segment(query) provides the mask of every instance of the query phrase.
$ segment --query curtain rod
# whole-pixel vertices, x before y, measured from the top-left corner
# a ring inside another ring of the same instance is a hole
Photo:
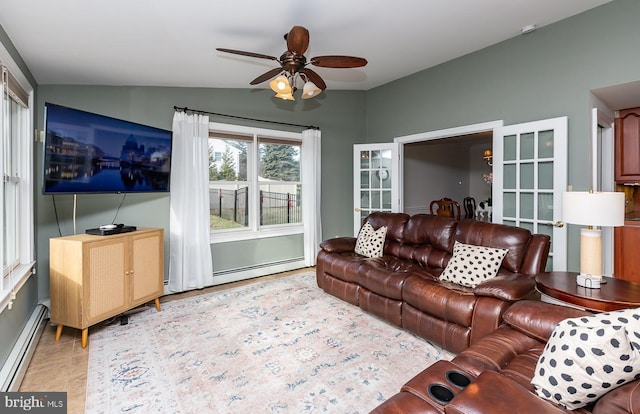
[[[319,130],[320,128],[316,126],[288,123],[275,121],[265,120],[233,115],[224,114],[199,110],[192,109],[185,107],[180,107],[174,106],[174,110],[188,112],[218,116],[246,120],[267,123],[299,127]]]

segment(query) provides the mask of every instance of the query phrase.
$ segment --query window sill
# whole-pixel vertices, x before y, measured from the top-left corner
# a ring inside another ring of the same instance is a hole
[[[13,277],[12,281],[8,276],[4,278],[7,285],[0,293],[0,313],[4,312],[4,311],[14,299],[12,296],[12,292],[18,292],[26,282],[32,274],[32,270],[36,262],[30,262],[32,263],[19,265],[12,273]]]
[[[274,228],[262,227],[259,231],[245,230],[224,231],[216,232],[212,232],[210,235],[210,243],[215,244],[247,240],[285,236],[305,233],[304,232],[304,227],[300,224],[294,224],[296,225],[280,226]]]

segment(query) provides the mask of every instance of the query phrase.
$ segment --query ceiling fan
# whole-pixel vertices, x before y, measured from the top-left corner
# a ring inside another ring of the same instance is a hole
[[[309,64],[320,67],[333,68],[354,68],[364,66],[368,63],[366,59],[358,57],[337,55],[329,55],[312,57],[308,60],[304,55],[309,45],[309,31],[301,26],[294,26],[284,37],[288,49],[278,58],[272,56],[256,53],[224,48],[217,48],[218,51],[252,57],[277,61],[281,66],[270,70],[259,76],[250,82],[252,86],[276,77],[268,84],[276,93],[276,97],[287,100],[294,100],[293,94],[297,89],[296,85],[299,78],[304,83],[302,98],[307,99],[318,95],[326,88],[326,84],[318,73],[307,67]]]

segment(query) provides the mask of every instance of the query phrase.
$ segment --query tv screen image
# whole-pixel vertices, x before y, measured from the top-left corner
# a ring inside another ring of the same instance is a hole
[[[116,193],[149,192],[168,192],[171,164],[172,132],[149,126],[49,103],[45,103],[45,131],[43,174],[43,194]]]

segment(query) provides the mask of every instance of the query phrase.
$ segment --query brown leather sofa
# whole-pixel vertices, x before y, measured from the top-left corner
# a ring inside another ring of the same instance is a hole
[[[513,304],[503,315],[504,322],[499,328],[460,353],[450,361],[438,361],[407,382],[400,391],[371,412],[375,414],[408,413],[441,413],[454,414],[487,413],[579,413],[607,414],[630,413],[640,413],[640,380],[635,380],[610,391],[595,402],[585,407],[570,411],[541,398],[534,393],[531,383],[537,363],[552,332],[561,320],[590,314],[585,311],[542,302],[525,300]]]
[[[548,235],[534,234],[522,228],[473,220],[458,220],[434,215],[420,214],[411,216],[401,213],[373,213],[364,220],[376,229],[387,226],[383,258],[367,258],[354,252],[356,237],[342,237],[323,241],[317,258],[316,273],[318,286],[325,291],[441,346],[454,353],[462,351],[500,326],[502,314],[512,303],[530,297],[535,291],[534,275],[544,271],[550,247]],[[509,249],[496,276],[472,288],[437,279],[451,258],[455,240],[467,244]]]

